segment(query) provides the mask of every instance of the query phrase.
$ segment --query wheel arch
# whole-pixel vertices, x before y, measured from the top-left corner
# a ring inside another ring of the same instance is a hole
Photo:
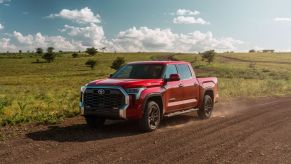
[[[161,111],[160,110],[161,114],[161,118],[163,116],[164,112],[164,104],[163,100],[162,95],[161,93],[152,93],[150,94],[145,97],[145,99],[143,105],[143,109],[145,109],[148,102],[150,101],[154,101],[158,104]]]
[[[200,99],[198,107],[201,108],[201,105],[203,105],[205,95],[209,95],[214,101],[214,92],[213,88],[205,88],[201,94],[200,97]]]
[[[212,99],[213,101],[214,99],[214,93],[213,89],[206,89],[203,95],[204,98],[205,95],[209,95]]]

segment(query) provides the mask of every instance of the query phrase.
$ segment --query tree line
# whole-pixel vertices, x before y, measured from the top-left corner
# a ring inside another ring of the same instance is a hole
[[[48,47],[45,53],[43,49],[39,47],[38,49],[37,47],[35,53],[42,57],[42,59],[43,59],[48,63],[54,62],[56,57],[56,53],[53,51],[55,50],[54,47]],[[213,62],[216,54],[217,53],[213,50],[209,50],[211,51],[206,51],[202,53],[200,53],[202,60],[206,61],[209,64]],[[116,70],[120,68],[125,63],[125,59],[122,57],[117,57],[112,63],[111,68]],[[84,64],[92,69],[94,69],[99,63],[97,60],[93,59],[88,59]],[[85,52],[90,56],[94,56],[94,55],[98,54],[99,51],[94,47],[89,47],[91,48],[87,48]],[[77,58],[79,56],[80,50],[79,53],[75,52],[72,55],[73,58]],[[106,47],[102,47],[100,50],[101,50],[104,52],[106,49]],[[37,59],[36,63],[39,63],[39,59]],[[21,49],[18,53],[22,53]]]
[[[54,61],[56,56],[56,54],[54,51],[54,47],[48,47],[45,53],[44,54],[44,50],[41,48],[36,48],[36,52],[35,53],[42,57],[47,63],[50,63]],[[125,59],[122,57],[117,57],[112,63],[111,68],[116,70],[120,68],[125,63]],[[99,61],[92,59],[88,59],[84,64],[92,69],[94,69],[99,63]],[[85,52],[89,55],[92,56],[96,55],[99,52],[97,48],[91,47],[92,48],[87,48]],[[80,55],[76,52],[75,51],[72,55],[73,58],[76,58]],[[104,52],[106,49],[106,47],[104,47],[100,49]],[[37,58],[37,63],[39,63],[39,61]]]

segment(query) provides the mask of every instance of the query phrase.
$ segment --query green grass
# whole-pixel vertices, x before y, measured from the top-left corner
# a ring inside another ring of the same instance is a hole
[[[79,90],[81,86],[95,79],[102,78],[106,78],[111,73],[115,71],[110,68],[110,66],[114,58],[118,56],[125,56],[126,62],[140,60],[150,60],[151,54],[107,54],[97,55],[93,57],[88,57],[72,58],[70,54],[58,57],[54,63],[37,63],[32,64],[37,58],[26,57],[22,58],[0,58],[0,121],[0,125],[16,124],[26,122],[53,123],[66,117],[71,117],[79,114],[78,106],[79,102]],[[92,70],[84,64],[89,58],[93,58],[99,61],[99,63],[94,70]]]
[[[227,53],[222,55],[227,56],[242,59],[246,60],[259,61],[264,61],[287,62],[291,62],[291,55],[288,53]]]
[[[82,54],[77,58],[72,58],[71,54],[62,53],[58,55],[55,62],[51,63],[34,63],[37,58],[33,55],[15,55],[9,56],[0,54],[0,126],[11,125],[22,123],[55,123],[67,117],[72,117],[79,114],[79,88],[86,83],[95,79],[106,78],[109,74],[115,71],[109,67],[113,60],[119,56],[125,58],[126,62],[155,59],[161,57],[167,53],[119,53],[115,54],[111,53],[101,54],[91,57]],[[190,61],[197,72],[197,76],[215,76],[219,78],[220,95],[222,99],[226,99],[234,97],[250,96],[254,97],[259,96],[284,95],[290,93],[291,85],[291,65],[283,64],[273,64],[257,63],[251,66],[250,63],[225,61],[218,55],[214,63],[209,65],[201,60],[200,55],[190,54],[178,54],[174,57],[180,60]],[[237,58],[260,61],[260,60],[277,61],[285,61],[291,58],[291,54],[280,54],[280,56],[275,54],[244,54],[232,54]],[[87,60],[92,58],[99,61],[99,64],[92,70],[84,64]],[[226,56],[231,54],[222,54]]]

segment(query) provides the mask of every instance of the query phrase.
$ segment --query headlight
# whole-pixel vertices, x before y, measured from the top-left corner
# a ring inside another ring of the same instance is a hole
[[[134,94],[136,97],[136,99],[139,99],[141,92],[146,88],[130,88],[126,89],[126,92],[129,94]]]

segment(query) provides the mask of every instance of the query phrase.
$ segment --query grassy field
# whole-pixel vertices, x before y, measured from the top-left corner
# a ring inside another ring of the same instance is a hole
[[[162,58],[165,54],[157,53],[121,53],[115,54],[111,53],[101,54],[92,57],[82,54],[77,58],[72,58],[71,54],[62,53],[58,55],[54,63],[33,63],[38,58],[33,55],[0,55],[0,126],[11,125],[22,123],[54,123],[68,117],[72,117],[79,114],[78,103],[79,105],[79,90],[80,86],[95,79],[106,78],[109,74],[115,72],[110,67],[111,63],[116,57],[120,56],[125,58],[126,62],[144,60],[150,60],[158,58]],[[220,95],[223,101],[233,97],[258,96],[268,96],[289,94],[291,89],[291,64],[269,63],[261,63],[258,61],[275,61],[280,62],[291,61],[291,54],[218,54],[214,63],[208,64],[202,61],[200,56],[196,54],[176,54],[174,58],[191,62],[196,71],[198,76],[215,76],[219,78]],[[97,59],[100,63],[92,70],[84,65],[87,60],[92,58]],[[231,56],[240,59],[252,60],[257,62],[242,62],[226,59],[222,56]]]

